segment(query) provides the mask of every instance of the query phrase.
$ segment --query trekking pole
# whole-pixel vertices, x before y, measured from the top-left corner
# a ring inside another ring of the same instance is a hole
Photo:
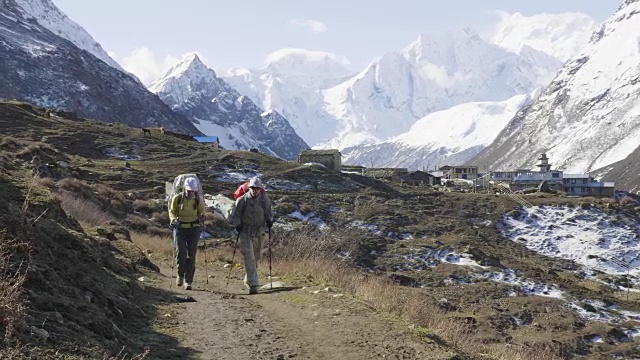
[[[202,239],[204,248],[205,265],[205,269],[206,283],[207,285],[209,283],[208,278],[209,280],[208,273],[207,253],[206,246],[206,242],[204,239],[204,222],[202,222],[202,230],[200,238]]]
[[[177,241],[177,235],[178,237],[177,230],[177,225],[175,225],[169,224],[169,228],[172,229],[173,235],[172,251],[171,266],[170,288],[171,289],[172,288],[174,273],[174,268],[176,260],[175,257],[175,249]]]
[[[271,241],[271,229],[269,226],[268,231],[268,245],[269,265],[269,275],[270,285],[270,289],[273,289],[272,269],[272,260]]]
[[[233,252],[231,265],[229,271],[229,273],[227,279],[226,286],[225,288],[229,287],[228,286],[231,274],[231,272],[234,266],[234,260],[237,246],[239,239],[240,233],[238,230],[238,233],[237,238],[235,243]]]

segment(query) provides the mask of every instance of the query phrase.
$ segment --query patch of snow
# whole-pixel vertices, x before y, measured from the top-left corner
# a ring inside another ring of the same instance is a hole
[[[328,228],[327,227],[327,225],[325,221],[314,213],[314,212],[309,213],[308,215],[304,215],[298,210],[294,211],[294,212],[287,214],[287,216],[298,219],[302,221],[310,223],[317,226],[320,230]]]
[[[142,156],[134,154],[125,154],[122,150],[115,148],[107,148],[109,149],[105,149],[104,154],[106,156],[113,157],[125,160],[135,160],[135,161],[144,159],[142,157]]]
[[[522,211],[523,215],[517,219],[505,217],[500,228],[503,234],[511,240],[522,244],[528,248],[546,256],[573,260],[589,269],[594,269],[610,274],[623,275],[628,271],[611,260],[618,259],[626,261],[630,267],[630,274],[636,276],[640,275],[640,238],[638,225],[625,218],[618,219],[594,208],[586,209],[561,206],[534,207]]]

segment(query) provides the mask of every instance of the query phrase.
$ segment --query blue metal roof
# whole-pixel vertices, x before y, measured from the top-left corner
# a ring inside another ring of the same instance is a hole
[[[218,137],[216,136],[194,136],[193,138],[197,141],[201,143],[206,143],[219,142]]]

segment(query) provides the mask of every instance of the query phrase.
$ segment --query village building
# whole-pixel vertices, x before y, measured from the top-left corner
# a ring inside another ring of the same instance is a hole
[[[478,177],[478,167],[469,165],[463,166],[452,166],[446,165],[438,168],[438,170],[443,172],[442,179],[453,179],[476,180]]]
[[[341,157],[341,153],[336,149],[328,149],[326,150],[304,150],[298,154],[297,161],[300,163],[318,163],[323,165],[327,168],[341,173],[342,168]]]
[[[613,197],[615,192],[615,184],[612,182],[599,182],[594,177],[589,174],[567,174],[560,170],[554,170],[549,162],[548,156],[544,153],[538,158],[539,162],[536,166],[539,170],[538,171],[530,170],[493,171],[489,173],[493,180],[508,186],[511,191],[517,191],[536,188],[542,190],[548,190],[562,192],[569,196],[584,196],[607,197]]]
[[[409,173],[408,168],[364,168],[362,174],[364,176],[379,179],[384,179],[393,181],[402,182],[406,179]]]
[[[220,144],[219,139],[217,136],[194,136],[193,138],[200,143],[208,145],[215,149],[219,149],[220,148]]]
[[[406,176],[404,180],[407,184],[417,186],[424,186],[429,185],[431,186],[436,185],[440,185],[440,177],[437,177],[430,173],[418,170],[418,171],[409,172]]]

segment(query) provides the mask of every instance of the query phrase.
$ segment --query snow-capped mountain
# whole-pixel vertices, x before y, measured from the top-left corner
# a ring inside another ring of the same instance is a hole
[[[309,148],[307,144],[299,137],[286,119],[275,111],[264,111],[246,96],[242,95],[222,79],[217,76],[214,70],[205,66],[196,54],[188,54],[162,78],[150,85],[149,90],[156,94],[175,111],[185,115],[196,123],[199,130],[205,134],[218,137],[222,146],[228,149],[243,149],[256,148],[263,152],[286,159],[294,159],[301,150]]]
[[[617,12],[597,28],[589,42],[578,55],[566,63],[557,76],[536,102],[522,110],[507,126],[492,144],[473,161],[478,164],[491,165],[494,169],[521,168],[532,168],[539,154],[545,152],[555,167],[574,172],[586,172],[601,168],[623,159],[637,148],[640,143],[640,35],[640,2],[636,0],[626,0]]]
[[[265,67],[257,70],[241,69],[232,69],[221,75],[225,80],[241,93],[247,95],[264,109],[274,110],[286,117],[299,135],[308,143],[315,144],[325,141],[332,136],[336,124],[334,119],[328,116],[324,111],[322,89],[336,85],[355,73],[349,68],[350,64],[348,60],[341,56],[324,52],[299,49],[281,49],[268,55],[265,61]]]
[[[12,1],[17,5],[20,12],[25,20],[33,19],[40,25],[46,28],[55,34],[70,41],[79,48],[89,52],[99,59],[111,66],[121,71],[125,71],[118,63],[107,54],[99,43],[95,41],[89,33],[79,25],[73,21],[65,14],[61,11],[49,0],[6,0],[4,4],[9,6]]]
[[[427,169],[447,164],[452,165],[462,164],[473,157],[482,149],[491,143],[500,131],[513,117],[520,110],[537,96],[537,91],[529,95],[518,95],[502,102],[485,102],[467,103],[455,106],[449,109],[432,113],[419,120],[405,133],[392,139],[380,143],[364,145],[348,148],[342,151],[344,163],[354,165],[385,167],[404,167],[410,169]]]
[[[551,56],[527,47],[519,55],[482,40],[475,32],[469,29],[454,29],[435,33],[422,35],[413,43],[401,51],[387,54],[376,60],[358,75],[339,85],[323,91],[325,110],[338,121],[333,138],[318,147],[332,147],[342,149],[356,145],[384,141],[407,131],[419,119],[433,112],[447,109],[463,103],[482,101],[501,101],[520,94],[528,93],[550,81],[561,66],[561,62]]]
[[[50,20],[49,26],[53,26],[55,16],[64,17],[50,1],[2,0],[0,8],[0,98],[14,98],[41,106],[59,108],[76,113],[81,116],[111,122],[122,122],[133,126],[156,127],[162,126],[170,130],[193,134],[200,133],[188,119],[175,113],[134,78],[115,68],[86,50],[80,48],[66,38],[55,33],[40,23],[46,18]]]
[[[553,56],[564,62],[579,53],[582,48],[587,44],[596,24],[590,16],[580,13],[542,14],[527,16],[520,13],[509,13],[502,11],[498,11],[499,21],[485,37],[490,42],[519,54],[524,47],[529,47]]]

